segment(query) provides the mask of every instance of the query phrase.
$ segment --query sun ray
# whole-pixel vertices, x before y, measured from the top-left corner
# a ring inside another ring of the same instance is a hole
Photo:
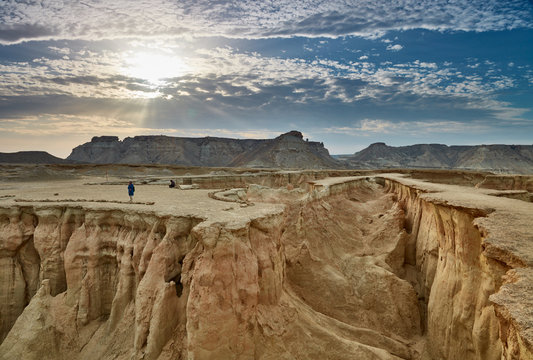
[[[183,60],[183,59],[176,55],[171,55],[160,52],[152,52],[144,51],[142,52],[128,53],[124,61],[124,65],[123,72],[125,75],[141,79],[146,81],[150,84],[156,86],[163,83],[164,79],[176,77],[184,74],[189,69]]]

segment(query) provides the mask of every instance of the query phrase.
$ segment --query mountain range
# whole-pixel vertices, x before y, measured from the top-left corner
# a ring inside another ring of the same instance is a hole
[[[302,133],[298,131],[290,131],[272,139],[239,139],[212,137],[193,138],[161,136],[142,136],[128,137],[121,141],[117,136],[95,136],[91,141],[74,148],[66,160],[58,158],[41,151],[10,153],[0,153],[0,163],[36,163],[40,164],[73,163],[120,164],[161,164],[190,166],[267,168],[348,169],[419,168],[472,170],[511,173],[533,174],[533,145],[497,145],[451,146],[440,144],[423,144],[395,147],[380,143],[375,143],[359,152],[348,155],[339,155],[332,157],[322,143],[304,140]]]
[[[449,146],[441,144],[424,144],[396,147],[389,146],[384,143],[374,143],[365,149],[352,155],[346,155],[338,156],[337,159],[342,161],[350,168],[364,168],[368,169],[389,168],[427,168],[475,170],[510,173],[533,173],[533,145],[487,145],[465,146]]]

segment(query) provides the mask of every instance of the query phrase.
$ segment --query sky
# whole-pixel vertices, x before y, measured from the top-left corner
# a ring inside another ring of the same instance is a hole
[[[331,154],[351,154],[379,141],[395,147],[427,142],[453,145],[500,144],[533,144],[533,0],[269,0],[215,1],[193,0],[83,0],[0,0],[0,152],[40,150],[65,158],[74,147],[101,135],[114,135],[122,138],[139,135],[161,135],[191,137],[271,138],[291,130],[300,130],[308,140],[323,142]]]

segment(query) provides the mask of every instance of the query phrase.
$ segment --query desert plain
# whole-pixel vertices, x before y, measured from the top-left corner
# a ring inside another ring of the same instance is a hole
[[[507,175],[462,171],[412,170],[387,171],[242,169],[128,165],[1,165],[0,192],[0,359],[495,359],[533,359],[533,176]],[[126,185],[131,179],[136,188],[133,202],[129,202]],[[168,188],[169,179],[177,181],[178,188]]]

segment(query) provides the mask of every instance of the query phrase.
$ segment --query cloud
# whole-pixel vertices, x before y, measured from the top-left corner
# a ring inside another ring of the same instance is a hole
[[[405,0],[400,7],[392,0],[376,2],[372,0],[357,0],[348,2],[339,0],[280,0],[275,2],[231,1],[185,0],[181,1],[161,0],[141,0],[133,2],[125,0],[105,1],[71,1],[59,3],[51,0],[28,2],[6,0],[0,9],[0,43],[13,43],[37,39],[82,39],[89,40],[132,37],[168,38],[175,37],[220,36],[235,38],[258,38],[286,36],[334,37],[353,35],[377,39],[392,30],[424,29],[443,31],[490,31],[533,27],[533,17],[530,3],[518,0],[503,1],[495,0],[460,0],[452,2],[441,0]]]
[[[4,44],[15,43],[24,40],[45,38],[62,37],[61,32],[53,27],[50,27],[45,24],[18,23],[14,23],[10,24],[0,24],[0,43],[6,43]]]
[[[476,133],[488,131],[492,127],[480,121],[468,123],[453,121],[432,120],[430,119],[423,121],[396,121],[376,119],[362,119],[357,125],[341,127],[328,127],[321,130],[327,133],[342,134],[346,134],[354,136],[372,136],[378,134],[393,134],[415,136],[426,136],[445,133],[456,134],[460,134],[466,132],[474,132]]]
[[[90,136],[94,134],[110,134],[121,137],[134,136],[139,134],[156,135],[162,134],[166,135],[196,137],[212,136],[242,138],[267,138],[279,135],[279,132],[263,129],[237,130],[219,128],[203,129],[190,128],[186,129],[164,128],[149,127],[139,126],[137,122],[125,120],[120,120],[112,117],[100,116],[78,115],[50,114],[39,115],[8,119],[1,119],[2,130],[0,132],[4,131],[8,131],[13,134],[32,136],[40,136],[44,137],[53,135],[66,136],[77,136],[81,135]]]
[[[399,51],[403,49],[403,46],[399,44],[394,44],[396,45],[388,45],[386,49],[390,51]]]
[[[0,139],[16,135],[22,144],[24,135],[35,140],[47,136],[61,140],[62,136],[78,143],[90,140],[91,136],[105,134],[128,136],[139,134],[162,134],[180,136],[240,136],[261,137],[267,128],[279,130],[303,129],[311,123],[319,140],[321,128],[328,134],[374,137],[404,135],[415,136],[485,132],[507,123],[527,128],[532,121],[523,116],[530,109],[499,99],[500,93],[510,93],[524,82],[524,72],[508,72],[508,60],[504,63],[477,61],[468,64],[481,64],[475,68],[461,67],[455,62],[413,60],[401,62],[386,61],[375,63],[361,56],[348,62],[315,57],[308,58],[266,56],[252,51],[243,51],[233,47],[210,47],[178,46],[172,41],[156,45],[156,50],[180,58],[185,70],[155,83],[141,78],[124,68],[126,59],[131,56],[131,50],[126,46],[109,51],[117,42],[103,46],[66,42],[42,44],[35,52],[35,58],[28,56],[19,61],[5,61],[0,64]],[[2,141],[4,150],[7,143]]]
[[[440,64],[418,60],[404,63],[385,62],[378,64],[362,61],[343,63],[334,60],[266,57],[256,53],[244,52],[228,47],[185,51],[181,61],[187,70],[183,74],[154,83],[131,75],[128,69],[124,69],[124,60],[130,52],[110,52],[106,50],[71,50],[65,58],[44,55],[31,61],[0,63],[0,109],[5,114],[11,111],[45,113],[77,107],[101,114],[105,111],[141,119],[148,116],[148,109],[162,119],[181,116],[185,119],[192,119],[184,109],[193,109],[197,117],[227,119],[249,117],[249,110],[266,118],[291,109],[313,106],[341,106],[374,109],[403,109],[402,114],[409,114],[409,108],[423,113],[438,110],[443,113],[472,112],[506,120],[517,120],[527,111],[496,99],[496,92],[515,87],[518,81],[509,76],[492,74],[488,79],[485,71],[466,74],[452,67],[452,63]],[[51,51],[59,56],[67,54],[65,49],[51,47]],[[128,106],[134,111],[125,111]]]

